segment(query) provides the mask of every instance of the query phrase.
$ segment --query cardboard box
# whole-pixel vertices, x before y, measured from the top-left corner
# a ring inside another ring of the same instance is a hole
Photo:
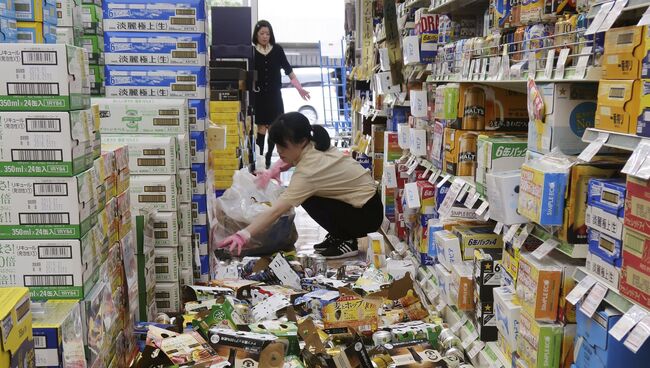
[[[585,265],[586,270],[592,275],[595,275],[598,280],[615,289],[619,288],[621,277],[621,268],[613,265],[605,261],[597,255],[592,252],[588,253]]]
[[[191,154],[191,142],[189,134],[177,134],[177,140],[179,155],[179,168],[191,168],[192,159]]]
[[[237,112],[241,111],[241,101],[237,100],[225,101],[218,100],[216,101],[210,101],[210,110],[216,112]]]
[[[206,163],[206,144],[205,133],[201,131],[197,132],[190,132],[190,151],[191,163],[195,164],[198,163]]]
[[[83,30],[80,28],[65,27],[59,26],[56,29],[56,43],[60,44],[64,44],[73,45],[78,47],[82,47]],[[102,64],[102,71],[104,66]]]
[[[229,329],[217,328],[212,328],[209,332],[209,340],[211,345],[220,356],[234,356],[231,368],[258,368],[274,366],[277,364],[284,364],[285,345],[278,341],[278,337],[272,335],[267,333],[264,334],[251,332],[237,332]]]
[[[57,14],[57,21],[55,24],[60,28],[66,27],[64,28],[74,29],[76,34],[78,32],[80,37],[83,33],[83,8],[80,0],[56,0]]]
[[[119,97],[126,96],[133,97],[166,98],[170,97],[179,98],[205,99],[207,88],[207,71],[205,67],[197,66],[134,66],[106,65],[106,97]]]
[[[206,131],[208,124],[207,115],[208,117],[207,106],[208,101],[203,99],[197,100],[190,99],[188,101],[189,109],[188,107],[189,117],[189,125],[191,131]]]
[[[27,22],[43,22],[55,25],[57,25],[56,2],[52,0],[13,0],[16,20]]]
[[[99,35],[87,34],[82,35],[82,45],[85,50],[90,64],[99,65],[105,65],[104,50],[104,40],[103,36]]]
[[[525,217],[521,216],[518,211],[518,206],[521,177],[521,170],[510,171],[489,173],[486,175],[487,193],[490,205],[490,216],[493,220],[501,222],[506,225],[511,225],[524,223],[529,221]]]
[[[84,33],[84,35],[103,35],[104,31],[103,26],[103,17],[102,6],[97,5],[93,4],[82,4],[82,22]]]
[[[112,163],[113,161],[114,166],[113,170],[115,178],[114,190],[112,196],[114,196],[125,191],[130,185],[130,181],[129,160],[127,147],[123,145],[101,145],[102,154],[111,154],[113,158]]]
[[[175,248],[156,248],[155,253],[155,261],[156,283],[165,282],[178,282],[180,273],[180,262],[178,248],[174,247]]]
[[[561,288],[559,296],[558,313],[557,322],[565,324],[574,324],[576,321],[575,310],[575,306],[567,301],[566,297],[575,286],[576,282],[573,276],[575,273],[578,267],[582,267],[586,264],[582,259],[572,258],[560,252],[553,252],[545,257],[554,262],[561,272]]]
[[[32,327],[35,343],[35,359],[37,367],[59,367],[69,364],[83,367],[86,363],[84,351],[80,306],[78,302],[66,300],[51,300],[43,303],[35,303],[31,306],[33,321]]]
[[[548,153],[557,148],[566,154],[578,154],[586,147],[587,143],[582,142],[581,138],[587,127],[594,127],[596,108],[596,92],[597,88],[596,84],[556,83],[539,83],[537,87],[541,90],[545,108],[544,122],[534,122],[528,126],[528,148],[533,151],[544,153]]]
[[[627,191],[625,205],[625,214],[624,221],[626,227],[650,237],[650,180],[646,181],[632,176],[627,176]]]
[[[471,263],[464,262],[453,264],[451,269],[452,273],[452,282],[449,288],[450,290],[450,299],[453,305],[455,305],[462,311],[474,311],[474,285],[472,275],[473,268]]]
[[[477,330],[479,334],[478,339],[484,342],[497,341],[498,335],[498,331],[494,308],[494,301],[483,301],[477,300],[475,303],[475,317]]]
[[[517,343],[519,331],[519,325],[521,310],[521,306],[516,301],[515,290],[511,287],[506,286],[502,287],[493,288],[494,300],[494,309],[497,328],[511,351],[517,351]]]
[[[645,95],[647,81],[633,80],[602,80],[598,89],[598,102],[595,120],[595,128],[618,133],[631,134],[637,134],[637,125],[639,121],[645,122],[645,117],[643,113],[643,107],[640,102],[646,102]]]
[[[134,209],[149,208],[160,211],[176,211],[178,208],[178,196],[177,179],[175,175],[133,175],[131,178],[131,185],[130,189],[131,197],[131,202]]]
[[[526,94],[479,84],[462,83],[458,92],[458,119],[450,121],[447,127],[464,130],[513,131],[526,131],[528,127],[527,99]]]
[[[16,177],[6,177],[1,181],[6,185],[0,192],[6,199],[0,207],[4,211],[9,211],[14,216],[7,216],[0,223],[0,235],[6,239],[77,239],[82,236],[92,227],[97,204],[94,194],[95,189],[92,184],[92,168],[74,177],[62,178]]]
[[[600,233],[599,231],[590,228],[588,231],[589,252],[599,257],[606,263],[620,268],[622,264],[622,241]]]
[[[204,164],[192,164],[192,167],[190,173],[191,186],[192,190],[192,194],[201,194],[206,193],[206,170]]]
[[[477,160],[476,179],[477,189],[480,194],[486,194],[485,188],[487,184],[486,179],[486,174],[514,170],[518,170],[525,161],[525,154],[527,147],[527,142],[525,137],[521,136],[491,136],[479,135],[477,146]]]
[[[450,128],[444,128],[444,171],[449,174],[457,176],[461,176],[474,178],[476,172],[477,162],[477,152],[478,148],[477,143],[479,135],[493,135],[498,133],[491,131],[475,131],[461,130]]]
[[[503,248],[503,241],[501,235],[493,233],[494,228],[491,226],[456,226],[453,228],[453,232],[458,238],[460,243],[463,260],[474,260],[474,251],[480,249],[486,249],[484,250],[494,249],[499,250]]]
[[[517,352],[527,365],[532,368],[553,367],[558,367],[560,362],[563,332],[563,326],[559,324],[545,323],[536,321],[534,318],[522,310],[520,318]]]
[[[530,253],[521,254],[517,279],[516,291],[524,312],[528,314],[533,318],[539,321],[555,321],[558,315],[559,301],[559,297],[562,285],[562,269],[551,259],[545,258],[542,260],[535,259]]]
[[[102,142],[111,145],[124,145],[128,147],[129,167],[130,173],[134,175],[173,175],[178,171],[177,144],[177,140],[175,136],[162,136],[115,134],[104,134]]]
[[[193,65],[202,66],[207,64],[207,42],[205,33],[151,33],[107,32],[105,36],[106,44],[106,63],[117,65]]]
[[[435,233],[435,237],[438,259],[443,266],[448,270],[452,269],[453,264],[457,264],[462,263],[462,255],[458,236],[450,231],[444,230]]]
[[[157,247],[179,247],[179,239],[180,225],[178,215],[176,212],[166,212],[158,211],[153,216],[154,240],[155,238],[154,245]]]
[[[179,216],[180,230],[180,236],[192,236],[192,212],[191,203],[180,203],[178,212]]]
[[[473,277],[475,285],[475,294],[480,301],[493,301],[493,289],[500,286],[502,275],[502,267],[500,258],[494,257],[482,250],[474,250]]]
[[[207,225],[207,195],[193,195],[192,198],[191,207],[192,225]]]
[[[460,113],[458,110],[459,108],[459,93],[460,85],[456,83],[440,84],[436,89],[436,94],[435,115],[436,119],[452,123],[457,119]]]
[[[146,0],[104,0],[104,31],[136,30],[140,31],[175,32],[202,33],[206,32],[206,6],[204,0],[183,0],[179,2],[170,0],[162,0],[152,4]]]
[[[13,18],[15,21],[16,17],[15,6],[11,0],[2,0],[2,2],[0,2],[0,17],[7,18]]]
[[[178,169],[179,192],[179,202],[183,202],[187,203],[191,202],[192,195],[191,173],[190,169]]]
[[[87,58],[83,49],[78,47],[56,44],[3,44],[3,51],[10,56],[0,61],[0,68],[5,71],[0,77],[0,111],[66,111],[90,108],[90,82],[88,78]]]
[[[523,216],[541,225],[563,225],[565,191],[569,179],[568,170],[560,166],[554,167],[550,163],[546,163],[542,161],[533,161],[524,164],[521,169],[521,176],[520,189],[518,203],[518,212]]]
[[[30,302],[28,290],[25,288],[19,288],[10,287],[0,289],[0,320],[3,320],[0,337],[0,363],[2,367],[12,368],[16,368],[28,366],[34,366],[34,344],[32,330],[32,314],[30,310]]]
[[[626,184],[624,179],[606,179],[594,178],[589,181],[588,200],[588,205],[600,208],[621,218],[624,218],[624,212],[626,192]]]
[[[16,42],[21,43],[33,44],[38,43],[44,43],[51,44],[56,43],[57,37],[56,30],[56,26],[47,23],[37,22],[17,22],[16,25],[17,38]],[[11,26],[3,27],[0,24],[0,28],[5,29],[11,29]]]
[[[92,366],[96,364],[107,364],[111,357],[110,352],[113,339],[117,336],[117,331],[114,327],[114,323],[118,317],[117,305],[115,306],[112,296],[111,286],[107,282],[102,280],[91,290],[81,303],[82,315],[82,328],[84,332],[84,344],[86,353],[87,363]],[[101,320],[111,322],[109,323],[100,323]]]
[[[105,134],[162,134],[167,135],[188,133],[189,127],[189,116],[187,99],[151,99],[119,98],[93,98],[92,102],[99,105],[100,113],[101,132]]]
[[[602,59],[603,75],[603,79],[612,80],[631,80],[650,77],[650,72],[648,68],[650,65],[650,61],[646,60],[647,53],[650,51],[650,43],[648,39],[647,27],[643,26],[629,26],[609,29],[605,34],[604,54]]]
[[[624,227],[623,220],[597,207],[588,206],[585,215],[585,220],[586,226],[610,237],[616,240],[622,240]]]
[[[15,18],[9,18],[0,16],[0,42],[5,43],[18,43],[18,38],[17,23]]]

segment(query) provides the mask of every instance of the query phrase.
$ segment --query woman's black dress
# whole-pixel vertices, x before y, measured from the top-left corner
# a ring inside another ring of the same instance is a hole
[[[255,93],[255,124],[269,125],[280,115],[284,113],[284,108],[281,91],[282,87],[282,80],[280,72],[282,68],[287,76],[292,73],[292,68],[288,61],[283,48],[276,43],[267,55],[262,55],[255,47],[255,69],[258,75],[257,86],[260,90]]]

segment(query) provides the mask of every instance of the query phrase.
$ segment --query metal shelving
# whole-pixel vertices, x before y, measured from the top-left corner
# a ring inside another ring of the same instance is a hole
[[[603,282],[599,282],[608,288],[608,290],[603,300],[610,305],[618,310],[623,313],[627,312],[633,305],[639,305],[636,303],[634,303],[625,297],[620,294],[618,290],[614,289],[610,286]],[[578,267],[574,273],[573,277],[575,281],[579,283],[584,278],[588,275],[592,277],[595,280],[599,280],[597,276],[590,274],[586,269],[582,267]]]
[[[629,151],[633,151],[642,140],[650,140],[650,138],[641,137],[635,135],[619,133],[591,128],[587,128],[583,135],[582,140],[584,142],[590,143],[595,141],[600,134],[608,134],[608,140],[602,145],[604,146]]]

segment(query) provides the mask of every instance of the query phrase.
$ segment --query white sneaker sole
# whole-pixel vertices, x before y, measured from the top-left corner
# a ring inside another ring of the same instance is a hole
[[[354,251],[352,252],[344,253],[344,254],[336,256],[330,256],[322,255],[327,259],[341,259],[346,258],[353,257],[358,255],[358,251]]]

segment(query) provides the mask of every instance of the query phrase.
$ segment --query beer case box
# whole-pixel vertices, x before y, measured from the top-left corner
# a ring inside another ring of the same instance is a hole
[[[102,154],[111,154],[113,158],[114,168],[113,170],[115,178],[114,193],[111,195],[114,196],[125,191],[130,185],[129,159],[127,146],[121,145],[111,145],[103,144],[101,148]]]
[[[105,79],[105,74],[104,65],[89,65],[89,73],[91,84],[91,88],[92,90],[92,84],[99,85],[103,88],[103,84]],[[92,103],[98,103],[93,100]],[[91,94],[93,94],[92,91]]]
[[[31,367],[35,366],[34,355],[34,345],[32,329],[32,314],[30,310],[30,302],[28,289],[20,287],[5,287],[0,290],[0,318],[3,322],[0,328],[0,366],[8,368]]]
[[[3,0],[1,1],[0,2],[0,17],[7,18],[16,19],[15,7],[12,0]]]
[[[104,234],[108,237],[110,244],[112,244],[119,241],[119,227],[117,213],[117,199],[111,198],[107,203],[105,208],[98,215],[98,223],[100,224]]]
[[[104,2],[104,31],[118,31],[122,30],[168,32],[199,33],[205,33],[207,29],[206,24],[206,5],[204,0],[184,0],[180,1],[164,0],[158,0],[152,3],[146,0],[109,0]]]
[[[468,177],[474,178],[477,165],[477,141],[479,135],[486,135],[491,136],[499,133],[488,131],[476,131],[460,130],[452,128],[444,128],[444,171],[449,174],[457,176]]]
[[[17,41],[15,42],[32,44],[37,43],[56,44],[57,36],[56,26],[48,23],[36,22],[19,22],[16,23]],[[0,23],[0,28],[5,29]]]
[[[179,247],[180,226],[179,217],[177,212],[165,212],[159,211],[152,215],[153,227],[154,247]]]
[[[180,236],[192,236],[192,203],[180,203],[178,212],[180,229]]]
[[[566,297],[575,286],[576,284],[575,280],[573,277],[578,267],[582,267],[585,265],[585,261],[581,259],[572,258],[560,252],[553,252],[546,256],[561,270],[561,285],[559,297],[558,312],[557,323],[572,324],[576,323],[575,306],[567,301]]]
[[[509,349],[513,351],[517,351],[517,342],[519,331],[519,325],[521,310],[521,305],[517,303],[514,289],[509,286],[505,286],[501,287],[493,288],[494,306],[494,310],[497,329],[498,329]]]
[[[558,314],[558,309],[560,304],[559,299],[562,286],[562,268],[556,264],[554,260],[547,258],[540,260],[535,259],[530,253],[521,254],[519,265],[516,290],[517,296],[522,306],[522,310],[538,321],[556,321]]]
[[[57,44],[3,44],[3,52],[7,56],[0,61],[0,68],[5,71],[0,76],[0,111],[65,111],[85,109],[90,108],[90,85],[88,76],[87,57],[83,49],[72,46]]]
[[[193,65],[202,66],[207,64],[207,41],[205,33],[153,33],[107,32],[105,36],[106,48],[106,64],[123,65]]]
[[[626,191],[626,183],[624,179],[617,179],[619,178],[609,179],[594,178],[589,181],[588,196],[587,204],[594,207],[598,207],[623,219],[624,214]]]
[[[190,132],[190,156],[192,164],[202,163],[206,163],[206,144],[205,133],[202,131],[198,131],[196,132]]]
[[[427,181],[418,180],[417,183],[418,194],[420,199],[420,209],[419,213],[424,215],[428,214],[432,214],[436,212],[435,203],[435,192],[436,186]]]
[[[88,58],[89,63],[92,65],[105,65],[104,50],[104,41],[103,36],[99,35],[92,35],[84,34],[82,37],[82,43],[83,47],[86,51]]]
[[[131,204],[134,209],[150,209],[160,211],[168,211],[172,212],[178,210],[178,196],[177,179],[175,175],[132,175],[130,182]]]
[[[462,256],[459,239],[457,235],[447,230],[435,232],[435,239],[437,250],[438,260],[446,269],[451,270],[454,263],[455,264],[462,263]]]
[[[639,304],[646,308],[650,308],[650,276],[648,272],[647,262],[639,258],[626,250],[628,244],[624,243],[623,260],[623,264],[619,286],[619,290],[622,295]]]
[[[111,327],[116,326],[115,323],[118,317],[118,311],[112,297],[111,287],[105,280],[99,281],[86,297],[81,301],[82,319],[82,328],[84,332],[84,342],[87,364],[91,366],[103,365],[107,364],[110,358],[110,349],[116,333]]]
[[[104,35],[103,22],[103,16],[102,7],[94,4],[82,4],[82,23],[85,36],[86,35]]]
[[[439,299],[440,301],[444,301],[444,304],[453,304],[450,295],[450,287],[452,283],[452,272],[440,263],[434,265],[435,271],[435,277],[440,294]]]
[[[62,367],[68,364],[75,366],[85,366],[86,362],[85,358],[80,306],[77,301],[63,300],[51,300],[41,303],[33,303],[31,307],[33,320],[32,327],[35,343],[35,354],[36,366],[54,368]]]
[[[650,43],[647,26],[630,26],[609,29],[605,34],[604,54],[602,59],[603,75],[603,79],[612,80],[633,80],[643,78],[650,78],[650,61],[646,58],[650,50]]]
[[[452,304],[457,306],[459,310],[466,311],[474,311],[474,284],[472,278],[472,270],[473,268],[471,263],[463,262],[459,263],[453,264],[451,270],[452,273],[451,284],[449,288],[450,292],[450,297]]]
[[[194,283],[193,270],[191,267],[185,267],[181,269],[180,275],[180,284],[183,285],[193,285]]]
[[[645,114],[643,114],[644,105],[648,105],[649,100],[645,97],[650,81],[644,80],[601,80],[598,89],[598,101],[594,127],[599,129],[617,133],[632,134],[637,134],[637,123],[645,121]]]
[[[207,195],[193,195],[192,197],[191,208],[192,224],[196,226],[197,225],[207,225]]]
[[[13,18],[9,18],[0,16],[0,43],[18,43],[18,38],[17,21]]]
[[[615,239],[600,232],[594,229],[588,228],[588,238],[589,252],[601,258],[606,263],[619,268],[622,266],[622,241],[619,239]]]
[[[456,129],[469,130],[506,131],[527,131],[528,125],[527,94],[484,85],[462,83],[459,88],[458,113],[457,119],[449,121],[448,127]]]
[[[167,135],[188,133],[189,127],[187,99],[151,99],[129,98],[93,98],[92,102],[99,105],[100,111],[101,132],[105,134],[160,134]]]
[[[539,322],[532,316],[522,310],[520,317],[517,353],[530,368],[543,368],[558,367],[560,363],[564,328],[561,324]]]
[[[521,179],[521,170],[509,171],[489,173],[486,175],[487,195],[490,205],[490,216],[493,220],[501,222],[506,225],[511,225],[525,223],[529,220],[518,213],[518,205],[519,191]]]
[[[182,274],[183,268],[188,268],[192,269],[193,265],[194,258],[193,251],[194,246],[193,245],[192,238],[189,236],[180,236],[179,253],[179,258],[181,269],[181,285],[182,283]]]
[[[475,297],[475,306],[474,311],[477,330],[479,334],[478,339],[484,342],[497,341],[498,333],[498,329],[496,325],[496,321],[494,309],[494,301],[483,301]]]
[[[473,277],[475,285],[475,294],[480,301],[493,301],[493,289],[500,286],[502,275],[502,267],[500,258],[495,257],[481,250],[474,250],[475,254],[473,264]]]
[[[447,122],[454,123],[460,114],[459,110],[459,93],[460,85],[457,83],[450,83],[448,84],[439,85],[436,89],[436,96],[435,115],[436,119]]]
[[[201,99],[197,100],[190,99],[188,101],[189,123],[190,131],[205,131],[208,126],[208,119],[207,121],[208,113],[208,100]]]
[[[527,141],[525,137],[521,136],[491,136],[479,135],[477,145],[477,164],[476,177],[477,187],[484,187],[480,194],[485,194],[486,178],[487,173],[501,172],[505,171],[518,170],[525,161],[525,155],[527,148]]]
[[[195,242],[198,242],[199,248],[199,255],[208,255],[208,244],[209,238],[208,240],[209,229],[208,225],[196,225],[192,227],[194,239]],[[190,245],[192,243],[187,243]]]
[[[501,235],[493,233],[494,228],[491,226],[454,226],[453,231],[454,235],[458,237],[461,249],[463,260],[474,260],[474,251],[479,249],[486,250],[494,249],[499,250],[503,248],[503,241]]]
[[[559,83],[538,83],[538,87],[541,91],[545,109],[544,120],[530,123],[528,127],[528,148],[533,151],[546,154],[557,148],[565,154],[578,154],[586,147],[587,143],[582,142],[582,136],[586,128],[594,127],[596,108],[596,97],[597,86],[593,84]]]
[[[83,30],[80,28],[65,27],[59,26],[56,29],[56,44],[66,44],[81,47],[83,46],[82,42]]]
[[[518,201],[518,210],[519,214],[540,225],[562,225],[564,212],[565,194],[569,178],[569,170],[565,167],[560,165],[556,165],[552,162],[543,159],[535,161],[527,162],[522,166],[521,171],[520,191]]]
[[[177,148],[177,141],[175,136],[165,136],[113,134],[105,134],[103,137],[103,143],[110,145],[123,145],[128,148],[129,166],[130,173],[136,175],[175,175],[178,169]]]
[[[650,237],[650,180],[643,180],[630,175],[628,175],[626,187],[625,216],[624,218],[625,226],[630,229]]]
[[[156,282],[178,282],[179,278],[180,266],[179,251],[178,247],[166,248],[159,247],[155,249],[154,253],[155,255],[155,260]]]
[[[590,275],[594,275],[598,280],[604,283],[608,286],[618,290],[620,285],[621,275],[621,268],[613,265],[605,261],[596,254],[589,252],[586,259],[585,268],[589,273]]]
[[[175,313],[181,311],[181,305],[180,290],[178,282],[171,283],[165,282],[157,282],[155,288],[155,298],[156,308],[159,313]]]
[[[13,0],[13,8],[16,9],[15,14],[16,21],[33,22],[48,23],[53,25],[57,25],[57,6],[56,1],[52,0]]]
[[[189,169],[178,169],[179,192],[179,202],[183,202],[187,203],[191,202],[192,197],[191,170]]]
[[[84,33],[83,22],[83,8],[80,0],[57,0],[57,26],[60,28],[69,28],[74,29],[76,34],[82,35]]]
[[[185,133],[186,134],[181,134],[177,135],[177,140],[179,156],[179,165],[178,163],[179,168],[191,168],[192,158],[192,150],[191,146],[192,142],[189,134]]]
[[[219,112],[237,112],[241,111],[241,102],[237,100],[231,101],[210,101],[210,111]]]
[[[117,211],[118,229],[118,233],[119,239],[123,239],[129,233],[132,228],[132,216],[130,202],[130,194],[128,190],[127,190],[116,197],[117,203]]]
[[[623,238],[624,226],[623,219],[620,218],[599,208],[599,207],[588,206],[585,215],[585,222],[587,227],[598,231],[602,234],[604,234],[615,240],[622,240]]]
[[[178,98],[203,99],[207,98],[207,72],[206,67],[200,66],[138,66],[106,65],[106,97],[119,97]]]

